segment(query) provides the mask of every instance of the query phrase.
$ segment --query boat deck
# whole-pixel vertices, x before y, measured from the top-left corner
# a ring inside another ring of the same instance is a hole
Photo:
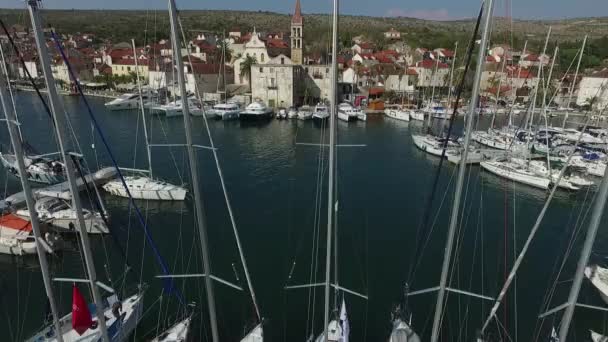
[[[33,189],[34,197],[53,197],[67,200],[71,200],[71,195],[68,182],[66,181],[61,183],[40,188]],[[115,177],[117,173],[115,167],[107,167],[85,176],[87,183],[93,182],[98,185],[104,183],[105,183]],[[10,203],[12,207],[23,205],[25,202],[25,197],[23,192],[19,192],[7,197],[4,201],[6,203]],[[85,189],[85,185],[82,179],[78,177],[77,182],[78,191],[82,191]]]

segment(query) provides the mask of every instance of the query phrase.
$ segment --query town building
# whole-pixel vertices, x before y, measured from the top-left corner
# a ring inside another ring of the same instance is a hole
[[[305,76],[302,66],[293,64],[276,64],[269,63],[257,65],[251,69],[251,80],[252,99],[258,101],[262,102],[273,108],[282,107],[298,106],[303,104],[305,92]]]
[[[401,38],[401,33],[393,28],[391,28],[391,29],[383,33],[386,39],[397,40]]]
[[[445,63],[435,60],[430,59],[426,59],[418,63],[412,68],[418,75],[417,80],[417,87],[443,87],[448,85],[448,77],[450,70],[449,65]]]
[[[294,64],[301,65],[303,64],[303,17],[301,11],[301,7],[300,0],[296,0],[296,5],[294,13],[292,17],[291,24],[291,58]]]
[[[602,70],[596,71],[587,76],[583,76],[579,84],[579,87],[576,99],[576,104],[579,106],[590,106],[595,110],[604,110],[608,105],[608,68],[603,68]]]

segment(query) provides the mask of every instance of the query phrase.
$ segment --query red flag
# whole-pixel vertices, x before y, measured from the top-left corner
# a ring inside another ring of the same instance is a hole
[[[84,298],[78,289],[75,283],[73,286],[73,293],[72,316],[72,328],[80,335],[87,331],[92,325],[92,319],[86,302]]]

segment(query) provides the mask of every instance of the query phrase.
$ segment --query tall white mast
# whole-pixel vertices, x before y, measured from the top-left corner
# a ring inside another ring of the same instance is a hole
[[[452,90],[455,67],[456,59],[457,56],[458,42],[456,42],[455,45],[450,74],[450,78],[448,92],[448,106],[447,104],[448,110],[451,106],[450,104],[451,102]]]
[[[148,134],[147,127],[143,97],[139,72],[138,63],[138,57],[136,51],[135,41],[136,40],[132,39],[132,47],[133,49],[136,73],[136,80],[138,88],[140,106],[143,125],[146,149],[148,160],[149,177],[153,179],[152,167],[152,163],[151,150],[150,150]]]
[[[581,286],[584,278],[584,271],[589,261],[593,246],[601,220],[602,219],[608,196],[608,168],[605,173],[599,189],[589,225],[586,237],[578,263],[577,268],[569,295],[567,306],[563,315],[560,327],[559,334],[560,341],[566,341],[571,321],[573,316]]]
[[[515,93],[512,100],[511,107],[509,110],[508,124],[510,128],[512,126],[512,122],[513,106],[515,104],[517,97],[517,87],[513,87],[513,81],[511,78],[511,87],[515,89]],[[526,52],[528,41],[526,40],[521,54],[520,57],[520,62],[518,66],[517,81],[518,83],[521,76],[521,59],[526,53]]]
[[[543,115],[545,122],[545,130],[549,129],[548,128],[547,112],[547,108],[549,104],[546,103],[547,95],[549,88],[552,76],[555,63],[559,49],[556,45],[554,52],[549,73],[546,87],[544,87],[543,96]],[[549,178],[551,178],[550,156],[549,149],[549,138],[548,134],[545,134],[546,139],[547,151],[547,168],[549,171]]]
[[[334,221],[333,217],[334,213],[334,191],[335,163],[336,117],[337,119],[337,83],[338,69],[337,65],[338,43],[338,23],[339,7],[338,0],[333,0],[333,18],[332,41],[332,64],[331,68],[332,76],[332,81],[330,101],[331,108],[330,112],[329,129],[329,155],[328,188],[327,231],[326,242],[325,289],[324,293],[325,297],[324,310],[324,340],[328,341],[328,336],[330,296],[331,266],[332,244],[332,230]]]
[[[446,244],[441,276],[435,310],[431,342],[438,342],[443,313],[444,300],[448,275],[458,220],[459,213],[466,168],[471,135],[473,129],[474,115],[480,90],[480,82],[483,71],[487,45],[488,41],[494,4],[493,0],[485,0],[484,7],[485,16],[481,42],[480,43],[476,69],[475,80],[473,84],[472,94],[467,115],[466,132],[464,139],[464,144],[458,172],[458,177],[455,189],[455,195],[450,220],[448,235]]]
[[[60,150],[64,164],[73,203],[77,216],[77,229],[81,238],[82,250],[88,274],[88,280],[96,307],[97,320],[103,341],[110,341],[108,334],[104,312],[104,303],[97,286],[97,277],[93,257],[91,252],[89,239],[83,214],[81,201],[78,188],[76,181],[76,176],[70,153],[68,152],[66,142],[67,142],[65,134],[63,130],[67,125],[67,119],[65,111],[58,95],[54,78],[50,68],[50,64],[46,42],[42,33],[38,4],[38,0],[28,0],[28,5],[34,34],[48,93],[49,104],[54,120],[54,125]]]
[[[541,58],[546,55],[549,40],[552,30],[551,26],[549,28],[544,45],[543,51],[539,58],[539,63],[537,75],[537,83],[533,97],[531,109],[530,118],[528,124],[528,128],[531,129],[533,124],[534,118],[534,113],[536,109],[536,101],[538,96],[538,92],[541,85],[541,81],[543,65]]]
[[[36,249],[40,265],[47,298],[49,302],[52,314],[55,331],[61,331],[61,326],[59,323],[59,316],[53,292],[51,279],[45,250],[42,246],[42,239],[39,220],[37,212],[35,208],[35,201],[32,194],[32,190],[28,180],[27,172],[25,166],[23,149],[19,131],[17,129],[18,125],[17,118],[14,112],[15,108],[9,105],[10,101],[7,92],[9,85],[7,81],[8,77],[5,67],[4,53],[0,50],[2,53],[2,69],[0,72],[0,100],[5,117],[13,150],[15,154],[20,181],[23,189],[36,244]],[[59,332],[56,336],[58,342],[63,342],[63,335]]]
[[[186,146],[190,168],[191,178],[194,196],[197,222],[201,243],[201,248],[205,278],[206,295],[213,342],[219,342],[219,338],[213,284],[211,277],[211,267],[208,249],[208,245],[206,227],[206,219],[198,177],[199,175],[197,159],[193,144],[191,121],[187,93],[185,85],[184,65],[183,64],[181,50],[181,41],[178,28],[178,21],[175,0],[169,0],[169,6],[171,29],[171,38],[181,97],[186,140]]]
[[[569,109],[571,104],[573,95],[581,64],[588,37],[589,36],[585,35],[579,55],[578,61],[575,73],[574,79],[572,82],[569,93],[568,102],[566,107]],[[565,127],[568,117],[568,112],[565,113],[564,119],[562,123],[562,128],[566,128]]]
[[[428,114],[427,125],[429,129],[431,126],[432,108],[434,103],[435,89],[435,79],[438,68],[439,60],[435,55],[436,60],[435,67],[431,77],[432,89],[431,102],[429,103],[431,111]],[[433,52],[430,53],[433,54]]]

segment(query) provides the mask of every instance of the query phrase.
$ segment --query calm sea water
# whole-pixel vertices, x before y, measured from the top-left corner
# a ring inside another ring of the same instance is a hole
[[[390,333],[390,311],[401,299],[406,281],[414,291],[438,285],[456,169],[452,164],[443,168],[429,226],[419,229],[438,160],[417,150],[410,139],[412,131],[421,130],[421,125],[380,118],[363,123],[338,123],[339,144],[362,144],[366,147],[342,147],[338,149],[338,284],[369,297],[368,301],[346,293],[352,341],[386,341]],[[326,201],[327,149],[301,144],[327,142],[327,132],[309,122],[277,120],[261,124],[209,121],[216,146],[265,325],[266,341],[302,341],[322,330],[323,288],[287,290],[283,287],[324,281],[327,206]],[[449,286],[495,297],[514,258],[527,237],[546,196],[545,192],[509,183],[472,167],[467,173],[466,195]],[[550,307],[564,303],[578,255],[593,192],[581,192],[577,194],[558,193],[523,264],[515,285],[498,316],[512,340],[531,341],[542,324],[541,341],[560,317],[550,317],[541,322],[537,319],[571,240],[575,236],[570,256],[564,263]],[[142,230],[126,200],[104,195],[120,249],[110,236],[92,240],[99,278],[126,296],[140,283],[147,283],[146,314],[136,333],[136,340],[149,339],[157,330],[158,323],[171,322],[179,306],[174,296],[161,296],[162,283],[154,276],[161,273],[143,237]],[[41,326],[47,310],[41,277],[35,258],[25,259],[5,257],[0,260],[2,328],[6,340],[23,340]],[[191,199],[183,203],[139,202],[155,242],[173,274],[203,273]],[[212,153],[201,149],[198,154],[213,274],[247,288]],[[147,168],[141,121],[137,112],[106,112],[102,100],[91,98],[90,102],[120,166]],[[443,327],[445,341],[471,341],[488,312],[491,302],[450,293]],[[220,333],[223,341],[236,341],[256,318],[248,294],[214,283]],[[52,126],[39,101],[32,93],[18,93],[17,100],[24,137],[41,152],[56,151]],[[92,128],[81,99],[64,97],[72,129],[91,169],[110,165],[110,158]],[[154,147],[153,152],[153,175],[174,183],[190,183],[184,150],[179,147]],[[199,277],[175,281],[196,312],[194,340],[210,340],[203,283]],[[184,142],[182,118],[152,118],[149,126],[153,144],[179,144]],[[427,339],[430,334],[436,294],[429,293],[409,298],[415,329]],[[76,249],[51,256],[54,277],[84,277],[82,258]],[[576,340],[585,340],[589,328],[603,331],[605,315],[582,309],[575,311]],[[56,282],[55,291],[63,313],[70,312],[71,284]],[[608,249],[608,232],[602,224],[592,259],[600,263]],[[208,145],[203,118],[193,118],[196,144]],[[580,302],[601,304],[595,289],[585,283]],[[19,190],[19,182],[2,171],[0,178],[8,195]],[[0,140],[6,146],[9,142],[6,129],[2,126]],[[127,254],[130,271],[124,277],[125,263],[121,249]],[[488,331],[504,335],[494,322]],[[481,118],[480,128],[487,127],[489,119]]]

